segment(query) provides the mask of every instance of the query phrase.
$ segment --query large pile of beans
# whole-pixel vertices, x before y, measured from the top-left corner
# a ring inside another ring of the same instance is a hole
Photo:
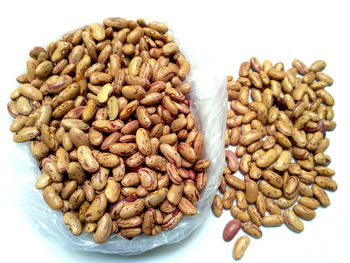
[[[165,24],[158,22],[133,21],[120,18],[106,18],[102,24],[94,23],[62,36],[61,40],[50,43],[46,48],[34,47],[30,52],[30,58],[27,62],[27,72],[16,79],[22,84],[11,93],[7,111],[14,119],[9,129],[15,133],[13,140],[18,143],[29,141],[31,153],[39,162],[41,173],[34,186],[43,190],[43,198],[52,209],[64,211],[63,221],[75,236],[84,232],[89,234],[94,233],[93,238],[96,243],[106,242],[113,232],[129,239],[141,234],[156,235],[177,225],[183,215],[193,215],[197,213],[195,205],[207,181],[205,170],[210,164],[210,160],[202,159],[203,137],[196,126],[189,108],[190,99],[186,97],[192,87],[185,80],[191,65],[183,56]]]

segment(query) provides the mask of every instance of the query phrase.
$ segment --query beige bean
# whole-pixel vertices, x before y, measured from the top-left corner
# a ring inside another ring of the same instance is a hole
[[[150,21],[148,24],[148,27],[157,31],[160,33],[166,33],[168,30],[168,26],[163,23],[154,21]]]
[[[119,156],[129,156],[137,152],[137,145],[134,143],[115,143],[109,146],[109,150],[110,152]]]
[[[143,155],[147,156],[151,154],[151,145],[149,136],[147,131],[143,128],[139,128],[136,133],[136,143],[139,150]]]
[[[92,202],[94,200],[95,196],[95,191],[91,183],[92,182],[88,180],[84,182],[83,186],[83,190],[85,194],[85,197],[88,202]]]
[[[237,240],[234,245],[233,252],[233,256],[235,260],[241,259],[243,256],[250,242],[250,240],[248,236],[243,236],[238,239]]]
[[[249,113],[249,111],[248,107],[237,101],[232,101],[230,105],[231,105],[232,110],[236,113],[242,115],[246,114],[248,111]]]
[[[142,225],[142,232],[146,235],[151,235],[152,231],[152,226],[154,225],[155,221],[156,213],[154,209],[148,209],[145,213],[143,218]]]
[[[84,202],[85,198],[85,194],[83,190],[81,188],[74,191],[69,198],[68,203],[69,201],[69,208],[72,210],[79,208],[82,203]]]
[[[52,183],[52,179],[51,178],[47,173],[43,172],[37,179],[35,183],[35,187],[38,189],[44,189],[44,188]]]
[[[101,41],[105,39],[105,31],[104,26],[98,23],[92,23],[94,24],[90,24],[91,34],[94,39],[98,41]]]
[[[164,230],[168,230],[176,226],[182,217],[182,212],[180,210],[176,209],[176,210],[169,214],[165,216],[162,225],[162,229]]]
[[[299,185],[299,181],[298,177],[294,176],[291,176],[287,182],[283,189],[284,195],[286,198],[291,199],[297,195],[298,195]]]
[[[313,195],[312,189],[305,184],[306,183],[300,182],[299,183],[299,193],[301,196],[308,197],[312,197]]]
[[[62,173],[67,171],[67,170],[70,160],[68,152],[64,149],[65,148],[60,147],[59,148],[56,152],[57,162],[57,170]]]
[[[264,217],[266,213],[267,208],[266,204],[265,199],[262,193],[259,190],[258,194],[257,199],[255,204],[257,209],[260,214],[261,217]]]
[[[289,208],[293,205],[294,205],[298,198],[298,194],[294,194],[296,195],[289,199],[285,198],[287,197],[282,197],[278,198],[277,203],[278,206],[283,209]]]
[[[282,196],[282,191],[279,189],[274,187],[266,181],[263,180],[259,182],[259,189],[262,193],[264,196],[272,198],[278,198]]]
[[[111,168],[115,167],[119,165],[119,160],[118,156],[110,153],[104,153],[102,152],[97,155],[97,159],[96,159],[99,164],[104,167]]]
[[[128,172],[130,173],[126,173],[121,181],[121,184],[125,187],[135,186],[139,184],[140,184],[140,178],[138,174],[139,173],[132,172]]]
[[[26,115],[26,116],[30,114],[33,110],[32,106],[30,105],[29,101],[26,97],[22,96],[21,96],[17,99],[16,103],[17,105],[17,109],[19,113],[19,114]]]
[[[252,162],[250,168],[249,173],[249,177],[253,179],[258,180],[262,175],[262,171],[261,169],[257,167],[255,162]]]
[[[91,173],[92,173],[98,170],[99,168],[99,164],[96,160],[94,156],[93,157],[92,152],[89,147],[88,147],[84,145],[80,145],[77,151],[78,160],[83,169]]]
[[[44,170],[50,176],[54,182],[62,182],[64,177],[63,174],[58,171],[56,162],[53,160],[49,158],[44,158],[41,163]]]
[[[225,174],[225,178],[228,184],[236,189],[245,191],[245,184],[243,180],[231,174]]]
[[[182,181],[180,184],[173,184],[171,185],[169,190],[167,194],[167,199],[170,203],[174,205],[178,205],[181,200],[182,196],[184,192],[185,185]],[[185,195],[189,198],[192,196]],[[189,200],[193,201],[192,199]]]
[[[282,80],[284,78],[284,74],[283,72],[278,70],[274,68],[270,68],[267,72],[267,74],[271,79],[278,80]]]
[[[124,219],[127,219],[140,214],[143,210],[145,205],[145,200],[140,198],[141,199],[137,199],[133,202],[129,204],[127,204],[121,209],[120,213],[120,217]]]
[[[182,180],[182,177],[180,176],[178,171],[175,165],[170,163],[167,163],[166,167],[167,169],[167,173],[171,182],[174,184],[181,184]]]
[[[313,220],[311,219],[315,218],[316,214],[314,211],[307,207],[303,205],[298,204],[293,207],[293,209],[294,213],[298,216],[305,220]]]
[[[256,225],[259,226],[262,224],[262,220],[259,212],[255,206],[251,205],[249,206],[248,207],[248,213],[252,222]]]
[[[166,166],[167,162],[166,159],[158,155],[153,155],[146,157],[145,161],[146,165],[152,169],[159,170],[165,172],[166,170]]]
[[[246,210],[248,206],[247,201],[245,195],[246,194],[242,191],[237,191],[236,194],[236,202],[238,207],[243,210]]]
[[[334,99],[330,93],[323,89],[319,89],[321,90],[317,90],[316,93],[317,97],[322,99],[324,103],[328,106],[333,106],[335,104]]]
[[[260,238],[262,236],[262,232],[259,227],[254,224],[250,222],[245,222],[247,223],[243,223],[242,228],[244,232],[251,236],[252,236],[256,238]]]
[[[199,160],[201,158],[204,145],[204,138],[202,134],[200,133],[198,133],[198,134],[194,141],[192,146],[196,154],[196,160]]]
[[[230,210],[231,214],[234,218],[238,219],[242,222],[248,222],[250,219],[250,217],[248,213],[242,210],[237,206],[233,205]]]
[[[310,65],[310,70],[314,72],[318,72],[323,70],[326,66],[326,62],[322,60],[317,60]]]
[[[68,212],[64,214],[63,219],[64,222],[69,229],[74,235],[79,236],[82,232],[82,225],[80,221],[79,220],[78,216],[71,212]]]
[[[291,209],[285,209],[283,213],[283,218],[286,225],[292,230],[296,232],[302,232],[304,229],[304,225],[303,223]]]
[[[108,178],[109,174],[109,169],[104,167],[100,166],[97,172],[94,173],[91,177],[91,181],[93,188],[97,190],[101,190],[104,189],[107,183]]]
[[[31,100],[35,100],[42,101],[43,97],[43,94],[36,88],[33,85],[29,84],[23,84],[18,87],[18,92],[23,96]]]
[[[215,195],[215,196],[212,203],[212,210],[215,216],[219,217],[219,215],[220,217],[223,211],[223,205],[221,197],[219,195]]]
[[[305,196],[301,197],[300,198],[298,202],[300,202],[298,203],[306,207],[314,210],[318,208],[320,205],[319,201],[311,197],[303,197]]]
[[[331,160],[331,157],[323,153],[318,153],[314,155],[314,160],[315,164],[322,165],[326,166],[330,164]]]
[[[180,155],[171,145],[162,143],[163,144],[160,144],[159,148],[161,152],[168,161],[172,163],[178,168],[182,167],[181,166],[181,159]]]
[[[10,126],[10,131],[15,132],[17,132],[24,128],[25,124],[27,121],[27,116],[19,115],[21,116],[16,117],[12,122]]]
[[[327,83],[328,85],[332,85],[334,81],[333,80],[330,76],[322,72],[316,72],[316,79],[319,81],[323,81]]]
[[[190,162],[194,162],[196,159],[196,155],[194,150],[189,144],[182,142],[180,144],[179,142],[178,149],[179,153],[188,161]]]
[[[169,134],[163,135],[159,138],[159,142],[161,143],[165,143],[171,145],[175,144],[176,143],[178,138],[177,137],[176,133],[173,133]],[[181,153],[179,149],[180,155]]]
[[[243,62],[240,67],[239,71],[239,75],[242,77],[248,77],[250,69],[250,63],[248,62]]]
[[[199,201],[200,197],[199,191],[196,185],[192,180],[188,179],[189,180],[185,180],[183,192],[184,194],[193,204]],[[179,186],[181,187],[181,185]],[[179,189],[181,190],[181,188]]]
[[[273,186],[277,188],[282,188],[283,184],[283,181],[281,176],[277,173],[271,170],[265,170],[262,172],[262,176],[266,182],[267,182]]]
[[[56,63],[63,59],[68,53],[72,48],[72,44],[67,42],[62,41],[58,41],[57,43],[57,47],[54,51],[51,56],[51,61],[55,63]]]
[[[104,243],[109,237],[112,234],[113,228],[112,220],[110,215],[108,214],[110,213],[105,213],[98,222],[97,225],[96,231],[93,237],[93,240],[97,243]]]
[[[277,214],[271,214],[273,215],[266,216],[262,218],[262,225],[266,226],[264,227],[277,226],[281,226],[284,222],[284,220],[282,216]]]
[[[302,78],[302,82],[308,85],[311,85],[314,81],[316,77],[316,76],[315,72],[312,71],[310,72],[303,76],[305,77]]]
[[[95,223],[86,223],[84,229],[87,234],[90,234],[95,232],[97,227],[97,224]]]
[[[269,149],[265,154],[260,156],[256,161],[257,166],[261,168],[265,168],[272,164],[277,158],[277,153],[275,149]]]
[[[313,169],[317,172],[317,174],[324,176],[330,177],[334,175],[335,174],[334,170],[331,169],[327,167],[321,166],[317,166]]]
[[[223,208],[226,209],[230,209],[234,201],[236,196],[236,192],[235,189],[231,188],[229,189],[227,189],[224,193],[222,199]]]
[[[91,204],[85,215],[85,221],[88,222],[95,222],[99,220],[103,215],[105,211],[107,206],[107,202],[105,194],[101,194],[97,196],[96,196],[92,203]]]
[[[136,216],[126,219],[121,218],[117,219],[117,223],[118,227],[123,228],[131,228],[136,227],[140,225],[141,225],[142,221],[141,217],[137,216]]]
[[[63,206],[63,202],[59,195],[58,195],[53,187],[49,185],[50,186],[45,187],[42,193],[43,197],[46,202],[52,209],[57,210],[61,209]]]
[[[317,184],[313,184],[312,187],[312,188],[314,195],[319,202],[320,202],[322,206],[326,207],[330,205],[330,201],[325,191],[319,186]]]
[[[296,68],[299,73],[299,74],[304,75],[308,73],[309,72],[309,68],[301,61],[297,59],[294,59],[292,65]]]
[[[160,188],[160,189],[149,194],[145,199],[145,206],[148,207],[156,207],[163,203],[167,198],[168,189],[166,188]]]
[[[266,210],[267,210],[269,214],[274,215],[274,214],[277,215],[281,215],[281,208],[276,204],[274,200],[270,198],[266,198],[265,202],[266,204]]]
[[[329,190],[333,191],[337,190],[338,187],[336,182],[332,179],[330,177],[324,176],[317,176],[315,179],[315,183],[321,187],[326,189]]]
[[[290,151],[282,151],[278,158],[274,164],[274,169],[281,172],[284,171],[288,170],[289,167],[291,163],[292,159],[292,155]]]
[[[178,205],[179,210],[184,214],[189,215],[195,215],[197,213],[197,209],[196,208],[187,198],[183,197],[182,197]]]
[[[141,228],[137,227],[135,228],[129,228],[121,229],[119,232],[119,234],[123,236],[123,237],[128,239],[132,238],[141,234],[142,230]]]
[[[252,130],[242,136],[241,137],[239,141],[240,144],[244,146],[247,146],[251,144],[256,141],[260,140],[264,135],[261,131],[257,130]]]
[[[70,162],[67,168],[67,172],[69,179],[77,181],[79,185],[83,184],[85,180],[85,174],[83,169],[79,163],[77,162]]]
[[[150,169],[146,168],[142,168],[138,170],[140,181],[142,185],[146,190],[151,191],[156,189],[158,184],[157,181],[157,176],[156,172]]]

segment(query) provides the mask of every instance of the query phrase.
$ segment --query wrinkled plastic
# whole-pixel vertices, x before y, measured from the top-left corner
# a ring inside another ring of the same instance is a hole
[[[50,241],[67,248],[84,251],[126,255],[139,254],[156,247],[181,241],[185,238],[201,224],[209,212],[212,200],[220,183],[225,163],[224,148],[225,129],[227,108],[227,102],[226,81],[225,77],[214,73],[213,68],[203,67],[203,65],[191,60],[189,52],[183,52],[191,64],[191,72],[186,81],[191,82],[192,88],[190,94],[191,103],[190,108],[198,126],[204,137],[204,149],[202,157],[210,160],[212,165],[207,169],[208,181],[206,187],[201,193],[201,199],[196,205],[198,213],[193,216],[183,216],[179,224],[171,230],[162,232],[156,236],[150,236],[140,235],[128,241],[119,235],[113,234],[104,244],[97,244],[93,241],[92,236],[84,233],[79,236],[74,236],[63,222],[63,215],[61,211],[55,211],[48,207],[42,197],[42,190],[37,190],[34,186],[36,179],[40,174],[37,161],[31,156],[28,143],[16,144],[11,145],[11,154],[8,158],[12,170],[6,179],[3,188],[15,200],[15,204],[22,212],[27,222],[35,228]],[[12,135],[9,130],[9,139],[12,140]],[[9,121],[13,119],[9,117]]]

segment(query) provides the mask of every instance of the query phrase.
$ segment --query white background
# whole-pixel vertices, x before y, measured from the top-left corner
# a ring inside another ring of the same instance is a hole
[[[194,50],[190,57],[199,58],[213,64],[222,72],[236,76],[241,62],[255,56],[260,60],[269,59],[274,62],[283,61],[288,68],[293,58],[299,58],[309,65],[316,59],[325,59],[328,65],[325,71],[335,79],[334,85],[329,89],[335,97],[336,103],[334,109],[336,114],[337,128],[333,133],[328,133],[331,143],[327,152],[332,158],[331,168],[335,169],[337,173],[334,178],[338,183],[339,191],[329,194],[332,205],[326,209],[318,209],[316,218],[310,222],[305,222],[305,230],[300,234],[295,234],[284,226],[276,229],[263,229],[263,237],[259,240],[251,239],[251,243],[241,262],[249,262],[253,260],[261,262],[328,262],[337,260],[343,262],[349,260],[348,251],[350,242],[349,219],[349,142],[349,71],[350,55],[349,29],[350,23],[349,8],[344,1],[203,1],[115,1],[25,1],[21,2],[9,1],[1,6],[0,17],[1,90],[1,122],[1,157],[6,156],[1,163],[5,167],[0,177],[6,177],[10,168],[7,163],[7,158],[16,158],[6,151],[12,143],[8,134],[9,119],[6,115],[5,105],[10,91],[16,87],[15,77],[23,72],[30,48],[36,45],[45,45],[54,40],[62,34],[79,26],[93,22],[101,22],[104,17],[120,16],[128,18],[151,17],[168,23],[176,38],[189,50]],[[222,231],[226,222],[232,217],[227,211],[218,220],[210,214],[205,222],[185,240],[179,243],[159,248],[141,255],[128,257],[71,251],[49,242],[24,221],[8,195],[0,188],[1,207],[0,218],[1,233],[0,246],[0,261],[55,262],[169,262],[192,262],[196,261],[217,262],[232,262],[232,254],[233,242],[223,242]]]

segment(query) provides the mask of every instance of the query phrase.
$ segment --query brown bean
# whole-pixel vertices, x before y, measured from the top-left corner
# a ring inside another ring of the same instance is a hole
[[[257,183],[254,181],[250,180],[245,182],[245,192],[246,200],[251,204],[256,202],[258,197],[259,189]]]

